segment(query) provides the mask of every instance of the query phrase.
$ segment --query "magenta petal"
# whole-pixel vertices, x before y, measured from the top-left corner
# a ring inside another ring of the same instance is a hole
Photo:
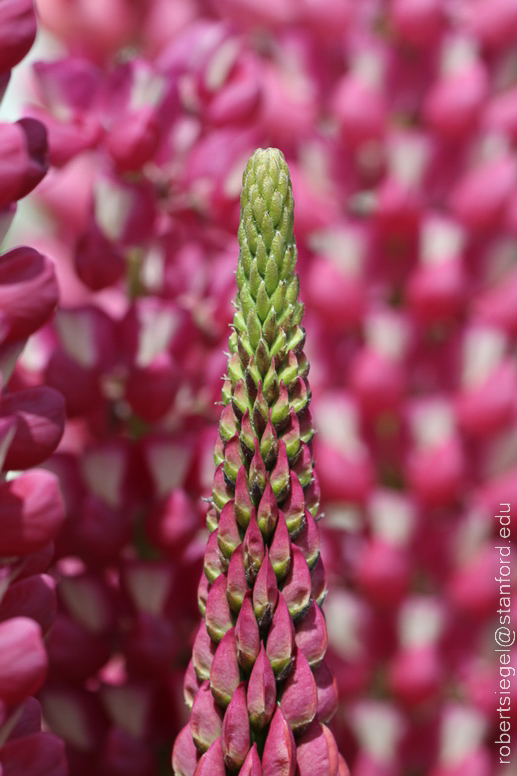
[[[244,561],[244,545],[242,544],[237,547],[230,561],[227,574],[227,596],[230,607],[234,612],[239,612],[245,596],[248,591],[248,583],[246,577],[246,571]]]
[[[326,726],[315,721],[311,726],[297,741],[297,759],[299,776],[312,776],[316,774],[323,776],[337,776],[338,762],[338,751],[333,735]]]
[[[253,589],[253,608],[260,627],[263,628],[267,627],[271,621],[276,604],[278,595],[278,587],[276,577],[269,556],[267,546],[264,560],[257,575]]]
[[[293,620],[300,618],[306,613],[310,602],[311,592],[311,579],[309,569],[303,551],[293,544],[292,549],[292,559],[290,568],[283,587],[282,592]]]
[[[199,680],[203,681],[209,678],[216,647],[216,644],[211,640],[206,628],[206,624],[204,619],[200,624],[193,646],[192,659],[196,674]]]
[[[0,4],[0,73],[9,70],[19,63],[29,51],[35,39],[37,28],[37,23],[33,0],[9,0]]]
[[[27,161],[22,184],[17,198],[26,196],[43,178],[48,170],[49,162],[48,153],[47,130],[43,123],[34,118],[23,118],[16,123],[21,127],[25,136],[25,141],[27,157]]]
[[[31,248],[24,247],[11,250],[2,256],[0,262],[0,309],[2,313],[3,342],[8,343],[25,339],[44,324],[53,312],[59,297],[57,282],[54,269],[50,260]]]
[[[286,681],[283,689],[280,706],[285,717],[294,733],[298,733],[309,725],[315,717],[317,708],[317,693],[315,681],[309,664],[302,652],[296,650],[293,668]]]
[[[222,737],[224,760],[226,766],[232,770],[238,770],[244,762],[250,748],[250,730],[246,702],[246,685],[243,681],[237,688],[231,701],[226,710],[223,722]]]
[[[201,758],[197,766],[194,776],[226,776],[226,772],[223,757],[223,749],[221,736],[212,745],[208,751]]]
[[[294,776],[295,772],[297,759],[296,748],[293,734],[289,725],[285,719],[280,708],[277,707],[271,722],[265,744],[262,759],[262,770],[263,776]],[[317,774],[319,775],[319,771],[315,770],[312,775]]]
[[[253,667],[250,677],[247,690],[247,707],[252,727],[257,730],[263,729],[269,722],[275,709],[276,701],[276,685],[275,676],[268,657],[262,644],[259,655]]]
[[[338,702],[338,690],[336,680],[332,672],[324,661],[320,665],[313,669],[314,678],[316,683],[318,703],[317,706],[317,720],[323,723],[328,723],[332,718],[337,710]]]
[[[0,418],[13,417],[16,422],[16,430],[5,457],[4,469],[21,470],[38,465],[51,455],[57,446],[63,434],[65,419],[65,406],[63,398],[57,391],[46,386],[39,386],[3,396],[0,405]]]
[[[193,776],[196,768],[199,757],[199,753],[194,743],[189,723],[179,733],[175,741],[172,756],[172,765],[175,776]]]
[[[194,701],[191,713],[190,722],[192,737],[197,748],[202,752],[207,751],[213,742],[221,735],[222,727],[223,713],[212,694],[208,680],[203,683],[198,692]]]
[[[0,621],[4,622],[15,616],[28,617],[39,624],[43,633],[46,633],[52,624],[55,616],[57,607],[55,589],[55,579],[45,574],[38,574],[16,581],[9,586],[0,602]]]
[[[213,641],[219,643],[227,631],[233,626],[231,613],[226,594],[227,588],[227,579],[223,573],[215,581],[209,591],[206,606],[206,626],[209,634]]]
[[[280,510],[275,531],[269,552],[269,556],[274,570],[278,580],[283,580],[289,569],[291,558],[291,542],[285,518],[283,511]]]
[[[11,556],[24,555],[39,550],[56,536],[64,520],[64,507],[57,479],[52,473],[41,470],[31,470],[10,481],[0,484],[0,524],[2,528],[0,535],[0,556]]]
[[[235,628],[238,661],[240,665],[245,671],[249,671],[253,666],[259,654],[261,644],[259,630],[252,604],[252,596],[251,591],[248,591],[245,596],[238,616]]]
[[[47,670],[47,655],[43,644],[40,626],[32,620],[24,617],[16,617],[0,624],[0,699],[8,706],[13,705],[36,693],[43,683]]]
[[[338,753],[338,769],[337,776],[350,776],[350,771],[342,755]]]
[[[36,119],[23,119],[13,124],[0,123],[0,176],[4,184],[0,196],[0,207],[5,207],[26,195],[44,176],[48,168],[47,149],[47,134],[44,125]]]
[[[324,615],[320,607],[312,601],[305,617],[297,624],[295,630],[295,638],[297,647],[301,650],[308,660],[311,667],[315,666],[321,662],[326,652],[328,641],[327,629]]]
[[[23,774],[23,776],[66,776],[68,772],[64,743],[61,739],[51,733],[33,733],[33,734],[7,742],[0,750],[0,766],[5,774]]]
[[[238,776],[262,776],[262,766],[256,744],[254,743],[247,756],[239,772]]]
[[[240,672],[237,657],[237,649],[235,633],[235,628],[231,628],[225,635],[219,644],[215,654],[210,673],[210,685],[214,697],[221,706],[226,707],[229,703],[240,681]]]
[[[266,651],[272,667],[276,675],[280,678],[285,677],[291,668],[295,637],[293,625],[286,602],[281,592],[278,597],[278,602],[268,634],[267,641]]]

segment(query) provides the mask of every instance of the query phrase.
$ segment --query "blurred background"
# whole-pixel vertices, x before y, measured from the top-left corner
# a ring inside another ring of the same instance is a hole
[[[45,383],[65,396],[67,419],[63,440],[45,466],[59,477],[67,511],[51,571],[57,580],[58,616],[46,640],[51,670],[40,694],[45,724],[65,741],[70,776],[164,776],[169,773],[172,741],[187,717],[181,687],[198,619],[196,593],[206,539],[204,497],[211,493],[213,454],[235,285],[240,184],[245,162],[256,147],[278,146],[291,167],[315,427],[315,456],[322,489],[322,551],[330,582],[326,608],[331,658],[341,700],[332,728],[354,776],[487,776],[511,771],[499,764],[498,660],[493,635],[498,624],[499,504],[517,505],[517,2],[511,0],[37,0],[40,30],[30,57],[15,72],[2,107],[4,118],[32,115],[48,128],[50,170],[20,209],[6,244],[28,243],[55,260],[61,301],[54,319],[30,338],[12,378],[15,389]],[[517,680],[513,681],[511,717],[517,722]]]

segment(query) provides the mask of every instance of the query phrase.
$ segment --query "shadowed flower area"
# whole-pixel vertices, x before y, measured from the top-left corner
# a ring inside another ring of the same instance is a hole
[[[19,198],[38,187],[22,202],[0,258],[0,457],[3,463],[1,514],[1,628],[26,618],[11,634],[35,651],[13,705],[0,708],[0,762],[48,747],[73,776],[170,776],[173,742],[187,772],[251,774],[293,768],[335,773],[334,740],[353,776],[498,776],[498,668],[493,639],[499,616],[499,504],[516,503],[517,179],[517,5],[508,0],[109,0],[59,0],[36,0],[39,30],[31,62],[16,69],[2,105],[17,96],[21,120],[0,123],[0,234],[4,237]],[[255,148],[279,148],[289,168],[296,209],[297,284],[278,290],[293,268],[269,260],[287,248],[277,235],[289,192],[244,199],[244,211],[263,231],[239,229],[242,174]],[[36,18],[30,0],[0,0],[0,93],[35,38]],[[294,306],[283,337],[276,333],[285,303]],[[512,680],[510,722],[516,717]],[[48,732],[41,735],[38,702]]]

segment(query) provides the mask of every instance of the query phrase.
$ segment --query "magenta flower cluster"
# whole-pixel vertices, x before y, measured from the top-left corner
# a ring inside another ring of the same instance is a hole
[[[0,462],[0,773],[57,776],[65,773],[63,743],[70,776],[156,776],[171,773],[172,741],[189,720],[182,687],[199,623],[197,588],[205,557],[206,497],[211,498],[222,383],[235,288],[240,187],[245,163],[256,147],[278,146],[288,160],[296,206],[296,231],[314,426],[313,454],[321,488],[321,552],[330,591],[325,606],[329,648],[325,659],[334,671],[340,702],[330,728],[354,776],[490,776],[495,773],[499,679],[493,637],[499,618],[499,506],[517,502],[517,266],[515,242],[517,235],[517,6],[513,0],[114,0],[37,0],[41,32],[58,40],[58,53],[34,64],[28,119],[0,126],[0,233],[13,217],[15,202],[34,188],[44,228],[26,236],[33,248],[16,248],[0,256]],[[0,0],[0,94],[34,39],[37,24],[30,0]],[[517,721],[514,681],[510,722]],[[41,734],[39,702],[47,731]]]
[[[41,706],[34,696],[44,683],[49,668],[44,638],[53,622],[57,607],[54,578],[47,573],[53,557],[53,542],[64,521],[64,509],[57,479],[54,475],[38,467],[54,452],[62,436],[65,423],[64,401],[58,392],[25,376],[15,365],[29,337],[41,328],[53,313],[58,301],[58,287],[54,270],[50,260],[32,248],[20,247],[0,254],[0,773],[16,776],[66,776],[65,745],[55,734],[41,731]],[[45,175],[48,166],[46,129],[39,121],[28,118],[12,124],[0,122],[0,241],[4,239],[14,215],[17,201],[33,189]],[[20,62],[31,48],[36,32],[36,19],[31,2],[9,2],[0,4],[0,98],[4,96],[12,68]]]

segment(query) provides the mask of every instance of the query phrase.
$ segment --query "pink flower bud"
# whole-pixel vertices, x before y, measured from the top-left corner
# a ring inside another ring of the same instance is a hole
[[[310,572],[311,584],[311,595],[315,602],[321,607],[327,594],[326,576],[324,564],[320,556]]]
[[[242,467],[238,473],[235,488],[235,512],[237,521],[242,528],[246,529],[250,520],[253,506],[251,500],[248,487],[247,475],[245,467]]]
[[[237,658],[237,646],[236,641],[235,628],[231,628],[225,635],[217,647],[212,664],[210,672],[210,683],[211,691],[218,704],[224,708],[228,705],[240,681],[240,673],[239,664]]]
[[[183,693],[185,702],[189,709],[192,709],[193,702],[201,685],[201,683],[197,675],[194,665],[193,659],[191,659],[186,670],[183,685]]]
[[[193,740],[199,751],[203,752],[207,751],[214,741],[221,735],[223,715],[220,708],[212,694],[209,681],[205,681],[200,688],[194,700],[190,720],[190,726]]]
[[[27,472],[11,481],[0,484],[0,522],[2,529],[0,540],[0,556],[24,555],[39,550],[56,536],[64,520],[64,507],[56,476],[41,469]]]
[[[264,559],[264,541],[256,520],[255,511],[253,511],[251,517],[243,542],[243,550],[244,564],[246,572],[246,577],[251,583],[255,580]]]
[[[253,589],[253,606],[254,612],[260,627],[263,628],[267,627],[271,621],[278,596],[278,589],[276,577],[269,557],[269,553],[266,546],[265,558],[257,575]]]
[[[206,606],[206,627],[209,634],[213,641],[219,643],[227,631],[233,628],[232,617],[226,594],[227,588],[227,580],[225,575],[221,574],[214,582],[209,591]]]
[[[262,730],[269,722],[275,709],[276,703],[276,682],[272,667],[262,643],[259,654],[253,666],[250,677],[247,690],[247,707],[251,724],[254,730]]]
[[[65,410],[63,398],[57,391],[45,386],[40,386],[2,396],[0,404],[0,419],[11,416],[16,420],[16,429],[5,458],[4,469],[22,470],[40,464],[55,450],[63,434],[65,418]]]
[[[14,617],[6,622],[0,623],[0,699],[8,706],[12,706],[24,700],[30,695],[35,694],[41,686],[47,673],[47,657],[43,643],[39,625],[32,620],[25,617]]]
[[[245,596],[236,622],[235,631],[238,661],[240,665],[245,671],[249,671],[253,666],[259,654],[261,645],[259,629],[252,604],[252,594],[249,590]]]
[[[199,753],[194,743],[189,722],[180,732],[175,741],[172,756],[172,765],[174,773],[178,776],[193,776],[196,768],[199,757]]]
[[[320,541],[318,525],[309,511],[305,511],[305,522],[300,534],[294,540],[295,545],[301,549],[304,554],[307,564],[311,569],[319,557],[320,551]]]
[[[269,729],[264,747],[262,759],[262,770],[263,776],[294,776],[295,774],[297,759],[297,751],[292,731],[283,714],[280,708],[277,707],[273,716]]]
[[[295,650],[293,669],[290,673],[284,685],[280,703],[280,707],[293,732],[297,734],[308,726],[315,717],[317,709],[317,692],[315,680],[307,659],[300,650]]]
[[[286,603],[290,614],[293,620],[301,619],[305,614],[309,606],[311,594],[311,579],[309,569],[302,550],[293,544],[291,565],[282,589],[282,596]]]
[[[280,582],[287,574],[291,560],[291,543],[285,517],[283,511],[279,511],[278,519],[275,531],[269,552],[269,557],[275,573]]]
[[[38,574],[11,583],[2,597],[0,604],[0,622],[5,622],[16,616],[27,617],[38,623],[45,634],[53,623],[57,608],[55,590],[55,579],[45,574]]]
[[[6,343],[25,339],[44,324],[52,313],[57,303],[59,294],[54,269],[51,261],[31,248],[17,248],[2,255],[0,262],[0,308],[2,312],[2,340]]]
[[[259,501],[266,486],[267,480],[267,474],[264,462],[260,453],[259,441],[255,437],[255,452],[251,461],[250,464],[248,476],[248,482],[250,494],[255,504]]]
[[[3,184],[2,191],[0,195],[0,207],[4,207],[27,195],[42,179],[48,170],[47,149],[47,136],[45,127],[38,120],[26,118],[19,121],[14,124],[0,124],[0,174]]]
[[[287,525],[288,530],[291,537],[297,536],[302,528],[305,518],[305,505],[304,492],[297,475],[291,470],[290,477],[290,489],[286,501],[282,504],[282,509]]]
[[[287,676],[292,666],[295,635],[291,617],[283,593],[279,593],[278,602],[268,634],[267,639],[266,652],[272,667],[276,675],[280,678]]]
[[[226,767],[235,770],[239,769],[243,764],[250,748],[250,730],[246,702],[246,685],[243,681],[237,688],[231,701],[226,710],[223,721],[222,738],[224,761]]]
[[[244,545],[240,544],[233,554],[228,567],[227,580],[227,596],[230,607],[234,612],[239,612],[245,596],[248,590],[248,586],[244,556]]]
[[[278,517],[278,510],[277,501],[273,492],[270,481],[268,481],[265,489],[260,501],[257,512],[257,522],[263,536],[267,539],[271,536],[275,528]]]
[[[315,773],[322,774],[322,776],[337,776],[338,766],[338,753],[336,743],[332,734],[328,728],[316,720],[297,742],[297,776],[310,776]]]
[[[262,776],[262,766],[258,752],[256,743],[255,742],[249,751],[245,761],[240,770],[238,776]]]
[[[204,559],[204,572],[211,584],[224,572],[223,560],[220,553],[218,543],[218,532],[214,531],[210,536],[206,547]]]
[[[226,776],[225,763],[224,765],[223,753],[222,738],[218,737],[213,743],[206,753],[202,757],[199,762],[195,771],[194,776]]]
[[[14,2],[4,3],[0,12],[0,72],[8,71],[21,61],[29,51],[35,39],[37,26],[35,10],[32,0],[14,0]]]
[[[223,556],[228,559],[231,559],[236,549],[241,543],[241,538],[239,532],[239,528],[236,520],[235,507],[234,501],[232,500],[225,504],[220,514],[217,535],[219,548]]]
[[[338,708],[338,692],[337,683],[333,673],[324,661],[313,670],[314,678],[316,683],[318,703],[316,717],[318,721],[326,724],[331,720]]]
[[[323,659],[327,648],[328,640],[325,618],[321,609],[318,604],[311,602],[306,615],[296,624],[295,631],[295,639],[297,647],[306,657],[311,667],[318,665]]]
[[[199,680],[203,681],[209,678],[216,647],[215,643],[211,640],[207,630],[205,621],[203,620],[200,625],[193,646],[192,659],[196,674]]]

